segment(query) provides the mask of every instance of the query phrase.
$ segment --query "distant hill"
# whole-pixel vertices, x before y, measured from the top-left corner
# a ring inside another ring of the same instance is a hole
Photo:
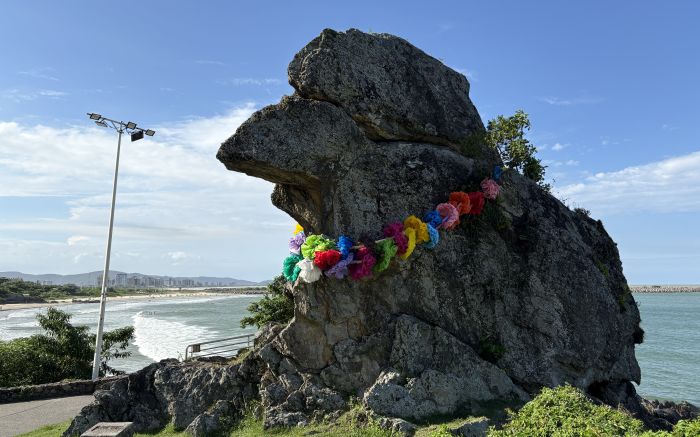
[[[68,275],[52,274],[26,274],[21,272],[11,271],[6,272],[0,272],[0,277],[15,278],[34,282],[38,281],[43,284],[57,285],[72,284],[79,286],[96,286],[99,277],[101,277],[102,271],[97,271],[85,273]],[[192,277],[149,275],[138,273],[126,273],[127,277],[132,278],[151,278],[165,280],[170,279],[174,281],[192,281],[193,284],[201,284],[201,286],[242,286],[265,285],[271,281],[256,282],[245,280],[226,277],[210,277],[202,276]],[[125,272],[110,270],[110,279],[116,278],[116,274],[124,274]]]

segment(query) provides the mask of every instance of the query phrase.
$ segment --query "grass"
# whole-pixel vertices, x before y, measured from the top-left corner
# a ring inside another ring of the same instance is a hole
[[[700,419],[689,421],[680,421],[671,432],[659,431],[646,431],[641,421],[633,418],[623,411],[614,409],[607,406],[594,404],[579,390],[570,386],[566,386],[553,389],[546,388],[536,397],[517,412],[511,412],[508,421],[500,431],[492,427],[489,431],[489,437],[521,436],[582,437],[614,436],[633,437],[700,437]],[[264,436],[297,437],[312,435],[323,437],[391,437],[393,432],[380,429],[377,423],[368,418],[359,405],[356,405],[332,423],[319,423],[300,428],[292,428],[272,430],[264,430],[262,419],[254,415],[252,407],[227,437],[255,437]],[[424,425],[417,430],[416,437],[448,437],[452,435],[449,430],[457,428],[471,418],[461,418],[446,422]],[[69,422],[44,427],[18,437],[58,437],[68,427]],[[134,434],[138,437],[187,437],[186,433],[176,431],[169,425],[159,432],[147,434]]]
[[[57,437],[62,435],[63,431],[67,429],[70,424],[70,421],[66,421],[61,423],[50,425],[45,426],[31,432],[20,435],[16,437]]]

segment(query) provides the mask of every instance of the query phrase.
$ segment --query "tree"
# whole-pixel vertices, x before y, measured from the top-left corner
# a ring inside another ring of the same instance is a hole
[[[281,275],[274,279],[267,287],[267,293],[261,300],[251,303],[247,309],[251,315],[242,319],[240,323],[241,327],[252,326],[260,327],[269,322],[280,323],[286,323],[291,320],[294,315],[294,303],[293,298],[286,292],[286,279]]]
[[[507,117],[501,115],[489,121],[487,126],[486,143],[498,152],[506,168],[515,169],[535,182],[547,191],[551,189],[550,185],[544,182],[545,171],[546,167],[542,165],[541,161],[535,157],[536,147],[525,138],[525,132],[530,130],[531,126],[528,115],[522,110],[517,110],[513,116]]]
[[[95,335],[90,333],[87,326],[73,326],[70,322],[71,315],[55,308],[49,308],[45,314],[38,314],[37,318],[43,333],[32,336],[4,342],[0,340],[0,387],[56,382],[66,379],[87,379],[91,376],[94,351]],[[108,365],[110,359],[127,357],[131,355],[126,349],[134,334],[134,327],[125,327],[104,333],[104,350],[100,367],[101,376],[121,373]]]

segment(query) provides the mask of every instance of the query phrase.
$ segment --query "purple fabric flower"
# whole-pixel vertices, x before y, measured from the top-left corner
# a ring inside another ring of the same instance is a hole
[[[306,237],[304,232],[299,232],[289,239],[289,249],[292,254],[300,254],[300,249],[302,245],[305,241]]]
[[[325,272],[325,276],[332,277],[338,279],[343,279],[348,273],[348,268],[349,264],[353,261],[354,257],[353,252],[349,252],[346,258],[342,259],[336,264]]]

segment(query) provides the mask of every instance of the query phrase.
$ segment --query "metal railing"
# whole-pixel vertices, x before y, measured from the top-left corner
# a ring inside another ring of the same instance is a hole
[[[255,334],[247,334],[243,335],[187,345],[185,352],[185,360],[191,359],[196,357],[219,356],[233,356],[239,349],[250,347],[252,343]]]

